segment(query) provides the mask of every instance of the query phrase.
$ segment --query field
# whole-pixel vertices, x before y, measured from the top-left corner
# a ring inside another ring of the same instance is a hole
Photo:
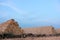
[[[56,37],[57,36],[53,36],[51,37],[33,37],[21,38],[17,38],[5,39],[0,39],[1,40],[60,40],[60,36]]]

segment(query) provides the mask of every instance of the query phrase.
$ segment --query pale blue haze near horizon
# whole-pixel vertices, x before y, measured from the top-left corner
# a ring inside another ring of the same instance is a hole
[[[15,19],[19,24],[22,28],[28,27],[32,27],[43,26],[51,26],[51,25],[56,28],[60,28],[60,0],[0,0],[0,23],[2,23],[10,19]]]

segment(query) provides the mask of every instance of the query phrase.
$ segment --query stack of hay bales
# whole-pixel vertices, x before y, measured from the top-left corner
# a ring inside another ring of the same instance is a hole
[[[8,21],[1,24],[0,25],[0,34],[5,33],[12,33],[16,35],[22,34],[23,32],[23,31],[19,26],[17,22],[13,19],[9,20]]]
[[[19,27],[18,23],[13,19],[9,20],[8,21],[1,24],[0,25],[0,34],[7,33],[12,33],[16,35],[23,34],[24,33],[29,34],[27,33],[38,34],[46,34],[47,35],[51,34],[55,34],[57,33],[55,32],[60,33],[60,29],[59,31],[54,29],[54,27],[50,26],[45,26],[32,28],[25,28],[21,29],[21,27]]]
[[[56,29],[56,33],[59,34],[60,34],[60,29]]]
[[[51,34],[55,34],[56,33],[55,29],[51,26],[42,26],[44,27],[40,27],[30,28],[23,28],[25,33],[29,33],[36,34],[44,34],[48,35]]]

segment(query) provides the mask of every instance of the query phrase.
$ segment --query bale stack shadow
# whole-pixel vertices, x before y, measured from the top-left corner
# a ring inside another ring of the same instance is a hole
[[[52,34],[48,35],[42,34],[31,34],[33,33],[25,34],[15,35],[11,33],[7,33],[3,34],[0,34],[0,39],[11,38],[22,38],[33,37],[48,37],[57,36],[55,37],[60,36],[60,32],[59,34]]]

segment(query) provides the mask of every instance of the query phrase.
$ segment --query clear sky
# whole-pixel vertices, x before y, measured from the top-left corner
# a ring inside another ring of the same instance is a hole
[[[27,27],[41,26],[50,26],[51,25],[57,28],[60,28],[60,0],[0,0],[0,23],[1,23],[10,19],[15,19],[19,24],[22,28]]]

